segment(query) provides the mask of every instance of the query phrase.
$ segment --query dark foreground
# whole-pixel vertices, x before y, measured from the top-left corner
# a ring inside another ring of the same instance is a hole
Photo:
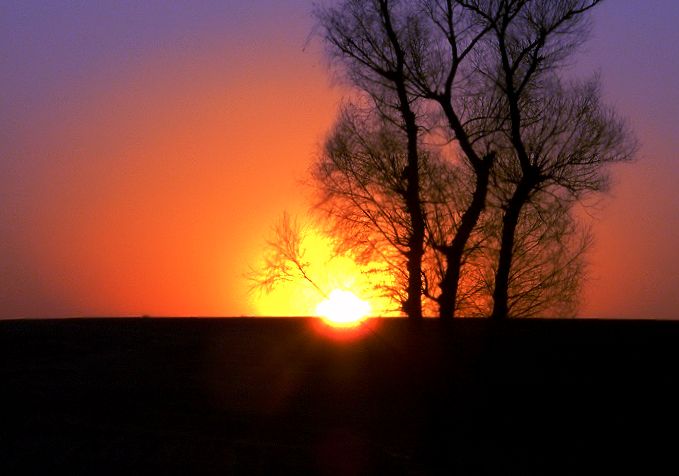
[[[45,474],[63,469],[67,474],[143,474],[152,471],[179,474],[521,474],[614,474],[622,468],[640,473],[677,474],[679,384],[679,323],[619,321],[514,321],[504,324],[467,320],[446,325],[434,320],[415,327],[403,320],[384,320],[360,340],[338,340],[322,335],[309,319],[155,320],[112,320],[0,321],[0,473],[31,472]]]

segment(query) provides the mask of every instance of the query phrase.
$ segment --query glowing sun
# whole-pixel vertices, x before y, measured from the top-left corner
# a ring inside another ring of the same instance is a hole
[[[324,320],[328,324],[335,327],[353,327],[357,326],[367,318],[371,311],[371,307],[369,303],[360,299],[353,292],[342,290],[333,290],[327,299],[318,304],[316,308],[316,314]]]

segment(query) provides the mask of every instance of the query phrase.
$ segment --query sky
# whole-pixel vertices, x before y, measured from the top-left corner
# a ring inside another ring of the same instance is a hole
[[[247,270],[261,259],[262,246],[282,211],[303,212],[309,199],[301,183],[322,140],[333,121],[342,92],[334,83],[320,47],[312,38],[312,2],[301,0],[102,1],[5,0],[0,5],[0,318],[33,317],[167,315],[226,316],[309,313],[309,296],[299,290],[267,299],[248,293]],[[589,214],[593,216],[594,246],[589,255],[590,270],[580,312],[581,317],[679,318],[679,53],[679,3],[674,0],[608,0],[594,11],[592,36],[572,67],[575,74],[600,73],[605,100],[629,120],[641,143],[637,161],[614,168],[612,189]]]

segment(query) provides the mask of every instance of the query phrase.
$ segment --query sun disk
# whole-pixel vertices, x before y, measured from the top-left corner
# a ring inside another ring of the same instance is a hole
[[[358,325],[368,317],[371,311],[370,304],[360,299],[353,292],[342,290],[333,290],[327,299],[318,304],[316,308],[316,314],[332,327],[354,327]]]

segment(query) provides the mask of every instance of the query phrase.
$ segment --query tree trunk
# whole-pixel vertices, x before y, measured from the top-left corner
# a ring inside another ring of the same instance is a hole
[[[485,207],[490,172],[494,158],[493,154],[484,158],[479,167],[476,168],[476,184],[472,200],[462,217],[459,229],[450,245],[445,248],[446,268],[440,285],[441,293],[438,298],[439,308],[439,318],[444,319],[452,319],[455,315],[463,255],[468,241]]]
[[[407,176],[408,182],[406,196],[406,207],[411,221],[411,233],[408,241],[407,264],[408,275],[407,298],[403,305],[404,311],[409,318],[417,320],[423,318],[421,297],[422,291],[422,259],[424,252],[425,223],[421,206],[419,186],[419,168],[417,152],[417,131],[413,140],[409,136],[408,171]]]
[[[422,259],[424,252],[425,224],[424,216],[421,205],[420,192],[418,141],[418,132],[414,114],[407,105],[407,97],[404,88],[398,92],[401,97],[402,110],[408,138],[408,161],[407,172],[406,209],[410,217],[411,233],[408,241],[407,264],[408,275],[407,298],[403,305],[404,311],[409,318],[417,320],[423,318],[421,297],[422,293]]]
[[[407,185],[405,200],[406,209],[410,219],[411,233],[408,242],[408,249],[406,253],[408,277],[407,296],[402,308],[407,316],[414,320],[422,320],[422,258],[424,254],[425,220],[420,195],[419,153],[418,148],[418,129],[416,116],[412,109],[406,86],[405,69],[405,54],[399,42],[399,38],[393,26],[387,0],[381,0],[379,5],[384,27],[396,57],[396,67],[390,79],[394,84],[399,102],[398,107],[403,120],[407,137],[407,167],[406,171]]]
[[[509,309],[509,280],[513,257],[515,234],[522,208],[528,200],[529,196],[535,185],[534,180],[530,177],[524,176],[515,190],[508,204],[503,217],[503,224],[498,264],[495,279],[495,286],[493,294],[493,309],[491,318],[495,320],[503,320],[508,317]]]

